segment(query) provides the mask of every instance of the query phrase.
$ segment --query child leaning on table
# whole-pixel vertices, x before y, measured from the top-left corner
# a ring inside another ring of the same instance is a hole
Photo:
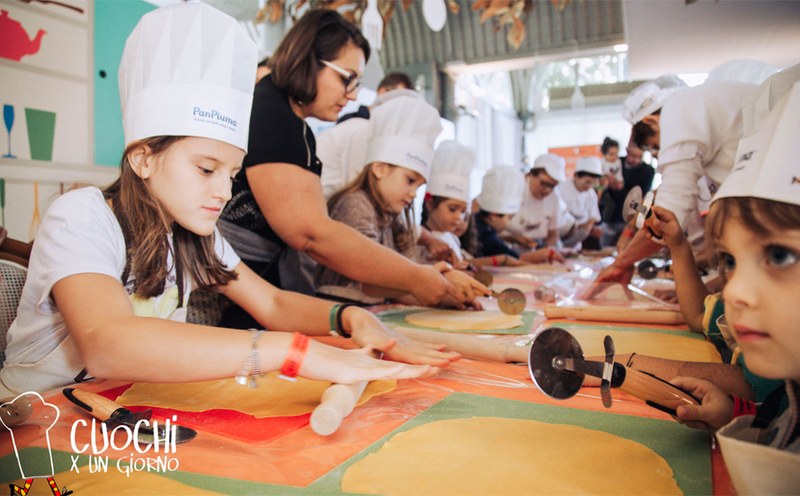
[[[437,110],[415,92],[395,97],[379,106],[370,117],[370,134],[364,169],[353,181],[331,197],[328,203],[329,214],[332,219],[348,225],[374,241],[410,258],[414,258],[417,241],[417,231],[415,223],[413,205],[418,188],[428,181],[436,136],[441,132],[440,118]],[[396,292],[360,283],[322,265],[318,269],[315,280],[318,293],[338,299],[374,304],[384,302],[385,298],[399,299],[406,296]],[[435,265],[449,281],[468,281],[458,285],[472,291],[469,300],[482,294],[479,283],[462,272],[452,270],[449,263],[439,262]]]
[[[246,152],[257,48],[234,19],[202,3],[170,5],[145,14],[128,39],[119,72],[126,149],[122,159],[120,179],[104,190],[91,187],[71,191],[57,199],[44,218],[35,243],[17,317],[10,328],[0,397],[28,390],[46,390],[74,382],[87,373],[100,378],[152,382],[198,381],[237,376],[241,383],[260,372],[281,369],[286,374],[346,383],[376,378],[426,376],[454,357],[417,343],[400,344],[369,312],[349,306],[346,311],[327,302],[276,289],[248,269],[214,227],[224,204],[231,198],[231,184]],[[371,345],[395,358],[427,364],[411,365],[375,360],[360,352],[347,351],[310,341],[305,334],[247,332],[187,324],[184,311],[192,287],[215,288],[242,306],[272,330],[321,335],[333,330],[352,337],[361,346]]]
[[[466,268],[471,264],[477,268],[487,265],[497,264],[499,257],[488,257],[474,258],[471,254],[464,251],[457,233],[462,234],[466,226],[469,203],[474,199],[470,191],[471,176],[476,158],[474,149],[453,141],[444,141],[437,148],[431,166],[431,172],[423,205],[422,225],[430,231],[431,235],[448,244],[457,257],[459,263],[464,264],[456,268]],[[512,257],[502,256],[503,265],[523,265],[520,261]],[[424,253],[420,258],[431,258]]]
[[[512,217],[519,212],[526,183],[523,173],[510,166],[495,166],[486,173],[483,179],[482,190],[476,201],[480,210],[474,216],[478,239],[476,257],[488,257],[492,265],[517,265],[517,260],[527,263],[563,262],[564,258],[553,248],[543,248],[520,255],[517,251],[510,247],[500,236],[507,228]]]
[[[785,388],[767,398],[757,409],[747,402],[725,395],[710,383],[694,378],[676,378],[671,381],[703,401],[699,406],[681,406],[676,411],[680,420],[694,426],[702,425],[720,429],[717,434],[728,469],[738,493],[797,494],[800,489],[800,412],[800,284],[800,169],[797,165],[800,143],[800,82],[785,97],[785,103],[776,106],[756,134],[740,141],[736,164],[714,199],[707,221],[707,231],[717,253],[726,281],[723,291],[726,320],[751,369],[764,377],[785,380]],[[783,394],[788,398],[789,408],[781,414],[777,414]]]

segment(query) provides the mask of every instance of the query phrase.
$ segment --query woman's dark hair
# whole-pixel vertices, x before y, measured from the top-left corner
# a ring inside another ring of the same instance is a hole
[[[609,137],[605,137],[603,142],[601,146],[601,151],[603,155],[607,155],[606,154],[610,148],[618,148],[619,150],[619,142]]]
[[[325,60],[329,61],[337,58],[342,48],[349,43],[352,43],[364,52],[365,61],[369,59],[370,53],[369,43],[357,27],[333,10],[319,8],[309,11],[286,34],[270,60],[271,78],[275,85],[287,93],[290,98],[299,103],[311,103],[317,96],[317,75],[324,66],[320,61]]]
[[[172,251],[178,284],[181,290],[185,270],[198,288],[207,288],[223,285],[237,278],[236,274],[225,267],[216,255],[214,236],[198,236],[176,223],[168,224],[161,206],[143,179],[135,173],[129,160],[129,153],[139,146],[147,146],[151,154],[158,155],[164,153],[170,146],[185,138],[177,136],[147,138],[129,146],[122,158],[120,177],[103,191],[104,197],[111,201],[112,209],[120,225],[126,244],[126,267],[124,276],[132,275],[134,279],[134,293],[147,299],[163,293],[167,277],[171,268],[168,264],[168,253]],[[170,248],[169,237],[172,230],[174,248]]]
[[[630,140],[640,149],[645,150],[646,148],[646,140],[650,137],[655,135],[656,131],[649,125],[643,121],[639,121],[633,126]],[[660,115],[661,109],[658,110],[649,115]]]
[[[478,240],[477,226],[475,219],[477,214],[467,215],[468,222],[468,226],[465,232],[459,238],[460,243],[463,250],[472,255],[476,255],[482,248]]]

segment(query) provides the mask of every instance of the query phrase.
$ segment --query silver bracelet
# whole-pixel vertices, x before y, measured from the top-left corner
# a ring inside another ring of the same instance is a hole
[[[252,388],[257,388],[257,383],[255,377],[261,374],[260,356],[258,346],[258,340],[265,331],[251,329],[251,348],[247,358],[236,374],[235,379],[238,384]]]

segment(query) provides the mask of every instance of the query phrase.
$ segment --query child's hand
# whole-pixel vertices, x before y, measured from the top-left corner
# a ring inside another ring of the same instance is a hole
[[[310,340],[306,355],[299,370],[299,375],[307,378],[327,381],[342,384],[350,384],[363,381],[369,381],[383,379],[403,379],[433,376],[439,372],[439,368],[428,365],[411,365],[372,358],[369,353],[373,349],[361,350],[345,350]]]
[[[552,248],[545,247],[531,252],[525,253],[520,256],[520,260],[527,263],[545,263],[564,262],[565,260],[562,254],[556,250]]]
[[[439,239],[432,236],[428,236],[425,242],[425,246],[429,254],[430,260],[441,261],[445,261],[451,264],[458,260],[457,259],[456,255],[447,243]]]
[[[363,347],[369,346],[382,353],[389,359],[414,364],[431,365],[439,367],[443,367],[461,357],[458,353],[444,351],[445,346],[420,342],[407,337],[383,325],[375,315],[366,310],[355,307],[349,307],[344,310],[343,319],[347,319],[348,327],[351,331],[353,341]]]
[[[651,227],[658,232],[662,232],[663,240],[671,250],[687,241],[686,240],[683,231],[679,224],[675,214],[669,210],[655,205],[651,207],[653,217],[650,221]],[[652,236],[648,230],[648,234],[652,240]]]
[[[692,377],[675,377],[670,382],[686,391],[693,396],[701,401],[701,405],[684,405],[677,407],[676,412],[678,421],[693,428],[717,430],[731,421],[733,413],[733,402],[729,397],[710,382]]]

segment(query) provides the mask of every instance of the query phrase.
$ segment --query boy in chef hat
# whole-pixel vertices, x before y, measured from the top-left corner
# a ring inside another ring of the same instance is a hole
[[[126,148],[122,159],[120,179],[104,190],[91,187],[71,191],[58,198],[45,215],[31,256],[29,271],[17,317],[9,331],[6,363],[1,372],[0,399],[10,391],[48,390],[75,382],[88,374],[105,379],[150,382],[186,382],[236,377],[238,383],[254,386],[260,373],[281,368],[286,374],[339,382],[432,374],[431,367],[388,363],[309,341],[305,334],[247,332],[185,323],[187,298],[194,287],[222,291],[270,329],[297,329],[310,334],[329,334],[331,321],[342,322],[333,329],[363,345],[373,344],[376,328],[386,352],[396,343],[369,313],[358,308],[342,317],[331,303],[277,290],[247,268],[214,227],[224,204],[230,199],[232,180],[241,167],[246,150],[256,64],[256,47],[234,19],[201,2],[170,5],[144,15],[126,42],[119,75]]]
[[[776,105],[757,133],[740,141],[734,168],[715,196],[707,220],[707,232],[713,243],[726,279],[723,295],[726,321],[751,370],[764,377],[786,380],[785,387],[766,399],[752,416],[753,407],[745,401],[725,395],[708,382],[691,378],[677,378],[671,381],[703,401],[700,406],[682,406],[677,409],[678,418],[687,423],[701,422],[715,429],[734,419],[717,433],[729,473],[739,494],[794,494],[800,491],[800,477],[796,469],[800,464],[800,313],[798,305],[800,290],[800,168],[797,164],[800,146],[800,83],[796,83],[781,105]],[[788,409],[776,417],[783,396],[788,397]]]
[[[369,121],[371,131],[366,157],[366,165],[359,176],[343,189],[332,196],[328,203],[330,218],[349,225],[371,239],[409,257],[413,257],[417,238],[414,219],[413,204],[418,188],[428,180],[434,155],[434,142],[442,129],[438,112],[418,94],[397,96],[376,108]],[[387,292],[363,285],[321,265],[314,280],[319,293],[339,299],[370,303],[384,302]],[[457,273],[451,273],[449,264],[440,262],[435,265],[449,277],[458,277]]]
[[[513,217],[509,225],[509,239],[527,249],[542,246],[554,248],[559,244],[559,235],[558,231],[560,210],[560,200],[555,190],[558,184],[566,180],[564,159],[556,154],[549,153],[540,155],[535,159],[533,166],[526,176],[527,187],[523,194],[523,199],[518,214]],[[555,251],[554,258],[563,261],[563,257]]]
[[[563,203],[560,218],[560,235],[563,245],[568,248],[575,248],[580,249],[580,244],[588,237],[596,223],[601,220],[598,203],[598,199],[594,189],[598,185],[603,174],[603,166],[600,157],[586,156],[578,159],[574,176],[572,180],[559,183],[558,192]]]
[[[518,265],[519,258],[526,263],[536,263],[545,262],[553,259],[555,251],[545,248],[521,255],[499,237],[507,228],[513,216],[519,212],[525,187],[525,179],[523,174],[515,168],[508,166],[496,166],[489,170],[483,178],[482,189],[476,201],[480,210],[475,216],[475,222],[478,238],[478,249],[475,257],[487,257],[493,266],[504,265]]]

